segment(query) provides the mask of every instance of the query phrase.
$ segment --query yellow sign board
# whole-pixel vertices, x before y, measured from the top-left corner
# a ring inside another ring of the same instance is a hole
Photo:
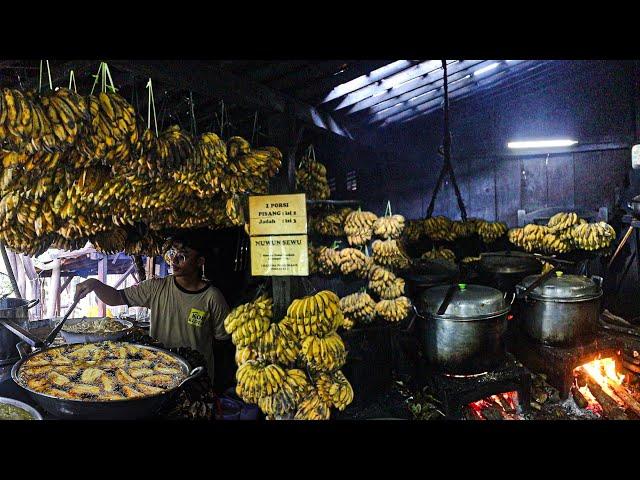
[[[280,235],[307,234],[307,223],[306,200],[305,194],[287,194],[281,195],[249,196],[250,235]]]
[[[251,267],[253,276],[308,276],[308,248],[306,235],[280,235],[278,236],[271,236],[251,237]]]

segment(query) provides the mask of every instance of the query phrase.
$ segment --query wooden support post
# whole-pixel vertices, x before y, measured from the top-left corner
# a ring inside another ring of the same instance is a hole
[[[151,256],[148,256],[146,262],[146,278],[149,279],[154,277],[155,275],[155,257]]]
[[[20,291],[18,287],[14,273],[14,268],[11,262],[6,248],[4,242],[0,242],[0,251],[2,255],[7,273],[9,276],[16,298],[22,298]]]
[[[98,260],[98,279],[102,282],[106,284],[107,283],[108,265],[108,255],[103,255],[101,259]],[[103,317],[106,315],[106,305],[98,298],[98,316]]]
[[[49,287],[47,294],[47,306],[46,315],[50,318],[56,317],[56,307],[59,306],[60,284],[61,259],[53,259],[53,265]]]
[[[279,175],[272,179],[269,190],[271,194],[280,194],[293,193],[295,189],[295,157],[303,132],[303,127],[296,128],[296,121],[291,117],[280,113],[269,118],[268,124],[269,136],[272,140],[272,143],[282,151],[286,158],[286,162]],[[299,277],[287,276],[273,276],[272,281],[273,310],[274,318],[280,319],[285,316],[286,311],[292,300],[301,296],[303,291],[302,281]]]
[[[31,283],[34,301],[36,299],[40,300],[41,298],[40,280],[33,265],[31,257],[22,254],[22,262],[24,266],[26,274]],[[29,311],[30,318],[38,320],[42,318],[42,304],[39,302],[34,308]]]
[[[16,281],[22,298],[26,298],[26,277],[24,269],[19,255],[13,254],[15,261],[16,266],[14,271],[16,275]]]

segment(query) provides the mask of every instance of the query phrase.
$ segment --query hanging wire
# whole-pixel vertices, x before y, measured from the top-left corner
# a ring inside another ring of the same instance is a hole
[[[257,120],[258,116],[258,112],[256,110],[254,117],[252,133],[251,140],[251,144],[254,145],[254,138],[256,134]]]

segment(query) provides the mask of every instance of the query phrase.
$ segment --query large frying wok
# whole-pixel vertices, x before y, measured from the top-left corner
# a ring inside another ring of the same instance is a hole
[[[92,401],[63,399],[34,391],[29,388],[18,379],[18,372],[21,366],[30,358],[38,353],[57,348],[64,348],[64,346],[46,348],[27,354],[24,348],[19,348],[22,359],[15,364],[10,372],[14,382],[28,393],[40,406],[53,415],[60,417],[75,419],[126,420],[144,418],[152,416],[160,410],[166,403],[177,395],[184,384],[200,375],[204,369],[201,365],[193,369],[185,359],[178,355],[165,349],[139,344],[131,344],[138,347],[150,350],[163,352],[173,357],[177,360],[187,377],[176,386],[157,395],[113,401]]]

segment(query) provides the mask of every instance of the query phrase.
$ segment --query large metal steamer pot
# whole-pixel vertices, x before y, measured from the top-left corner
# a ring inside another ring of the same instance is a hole
[[[589,339],[594,336],[597,331],[603,293],[601,287],[602,278],[577,275],[564,275],[558,271],[556,276],[552,276],[531,291],[523,298],[521,293],[540,276],[534,275],[525,278],[517,288],[520,306],[519,310],[520,326],[529,336],[540,343],[557,346],[564,345],[573,345]]]
[[[480,278],[480,283],[500,290],[504,292],[514,293],[517,285],[527,276],[540,273],[542,269],[542,264],[530,255],[524,253],[503,251],[499,252],[483,253],[479,262]]]
[[[157,395],[113,401],[92,401],[63,399],[31,390],[19,380],[18,375],[19,370],[26,360],[39,353],[55,348],[64,348],[62,347],[52,347],[34,352],[24,357],[14,365],[11,371],[11,375],[14,382],[28,393],[40,406],[53,415],[69,419],[123,420],[146,418],[152,416],[160,410],[167,402],[175,397],[187,382],[199,376],[205,368],[200,366],[193,369],[185,359],[174,353],[160,348],[138,344],[131,344],[141,348],[166,353],[177,360],[187,377],[176,386]]]
[[[28,310],[39,303],[39,300],[28,300],[13,298],[3,298],[0,302],[0,318],[4,319],[8,319],[12,321],[25,329],[29,328]],[[21,339],[9,330],[0,325],[0,365],[11,364],[19,359],[18,352],[16,348]]]
[[[457,286],[448,306],[442,315],[436,314],[449,290],[449,285],[433,287],[425,291],[421,298],[420,306],[425,318],[420,323],[422,341],[425,355],[431,366],[446,373],[466,375],[486,372],[496,367],[503,362],[505,353],[503,339],[507,326],[507,319],[513,300],[513,294],[508,302],[507,294],[490,287],[479,285],[466,285],[462,284]]]

